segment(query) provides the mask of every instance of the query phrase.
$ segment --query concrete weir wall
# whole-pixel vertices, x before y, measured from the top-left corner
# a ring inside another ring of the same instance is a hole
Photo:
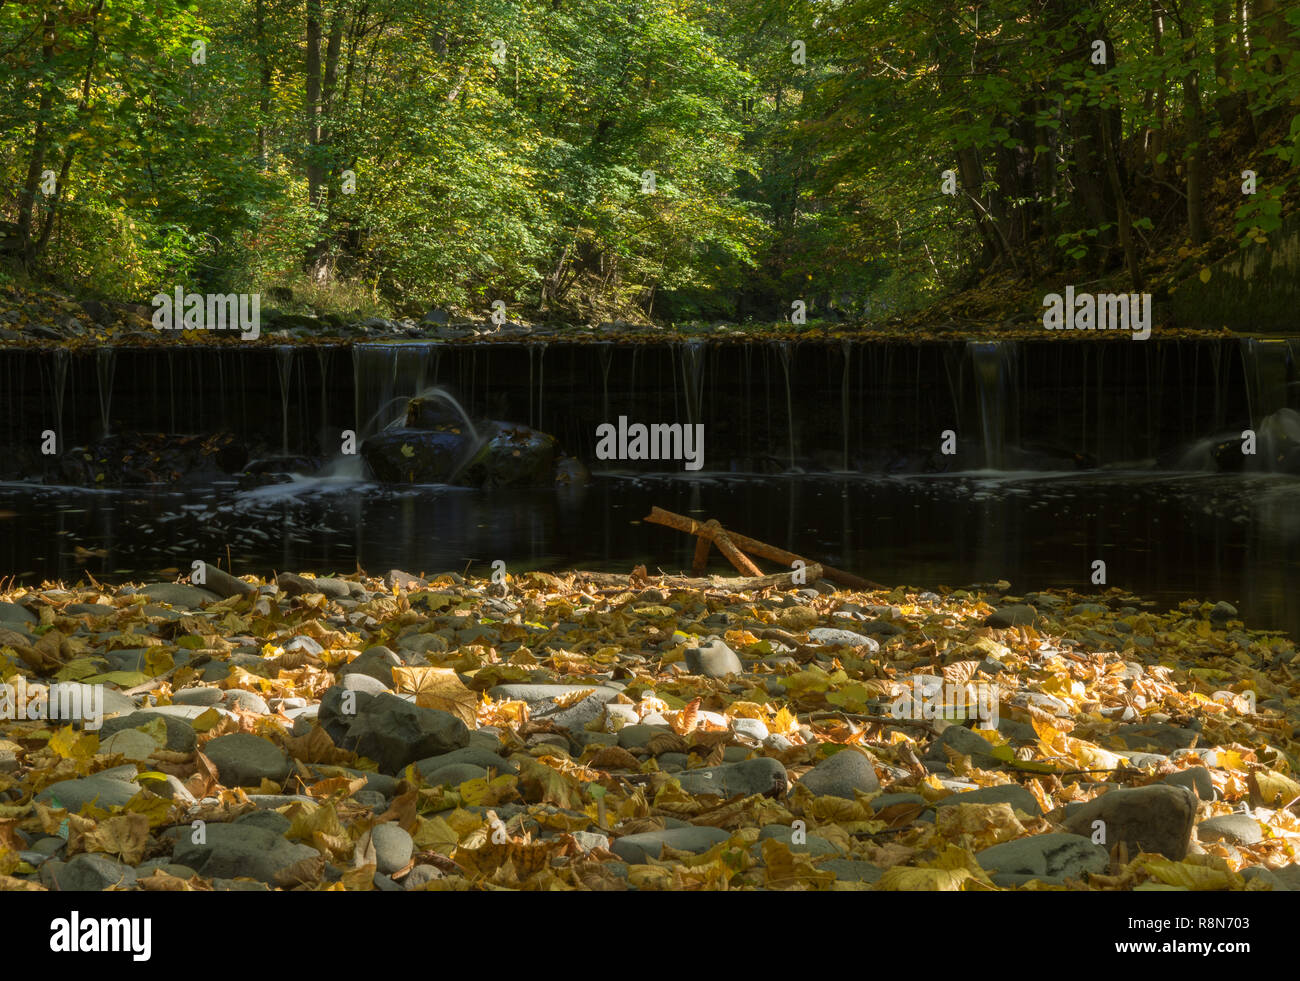
[[[627,345],[591,343],[381,344],[324,347],[123,348],[73,355],[57,350],[0,350],[0,476],[30,476],[32,459],[19,470],[5,464],[37,453],[43,431],[59,428],[63,449],[89,444],[108,433],[233,433],[254,456],[333,456],[346,429],[362,437],[404,412],[406,398],[434,385],[455,397],[472,416],[526,424],[554,435],[565,450],[596,468],[597,427],[626,416],[629,423],[704,425],[706,470],[776,472],[791,469],[879,472],[957,469],[1071,469],[1161,458],[1167,464],[1192,441],[1245,427],[1280,407],[1300,408],[1300,348],[1285,340],[1169,339],[1115,343],[1051,338],[1032,341],[685,342]],[[954,458],[938,452],[950,430],[961,450]],[[652,461],[633,469],[672,469]]]
[[[1203,283],[1197,274],[1181,283],[1169,300],[1173,323],[1188,327],[1225,328],[1245,333],[1273,333],[1300,334],[1300,216],[1284,221],[1282,228],[1270,236],[1267,245],[1251,244],[1211,265],[1209,279]]]

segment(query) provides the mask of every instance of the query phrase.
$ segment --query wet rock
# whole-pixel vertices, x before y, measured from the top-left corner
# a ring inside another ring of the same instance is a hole
[[[1080,806],[1067,815],[1063,823],[1069,832],[1090,837],[1093,833],[1093,821],[1104,821],[1107,848],[1119,841],[1125,842],[1131,856],[1140,851],[1157,852],[1174,861],[1181,861],[1186,854],[1196,815],[1197,796],[1186,788],[1160,784],[1137,788],[1111,790]]]
[[[832,796],[855,800],[855,791],[870,793],[880,789],[879,781],[870,757],[852,748],[846,748],[823,760],[798,781],[816,796]]]

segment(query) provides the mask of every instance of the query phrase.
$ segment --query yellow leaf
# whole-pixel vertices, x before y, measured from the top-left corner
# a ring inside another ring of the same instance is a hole
[[[50,739],[48,745],[50,749],[62,758],[84,761],[93,757],[99,749],[99,739],[96,733],[77,733],[70,725],[58,730]]]
[[[454,669],[437,667],[397,667],[392,670],[396,691],[416,694],[416,704],[423,707],[446,711],[454,715],[470,728],[475,728],[478,708],[478,695],[463,684]]]

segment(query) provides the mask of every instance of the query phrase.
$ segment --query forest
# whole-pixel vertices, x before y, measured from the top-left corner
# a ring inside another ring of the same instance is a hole
[[[53,284],[76,295],[142,301],[161,288],[262,292],[295,311],[419,316],[432,306],[480,316],[498,299],[523,318],[569,321],[787,320],[797,298],[812,318],[877,322],[977,288],[1105,279],[1131,290],[1173,285],[1236,249],[1267,249],[1295,192],[1300,89],[1300,8],[1274,0],[1158,0],[955,3],[947,0],[642,0],[459,0],[453,4],[408,0],[59,0],[0,4],[0,236],[6,281]],[[1006,317],[995,299],[970,317],[977,324]]]

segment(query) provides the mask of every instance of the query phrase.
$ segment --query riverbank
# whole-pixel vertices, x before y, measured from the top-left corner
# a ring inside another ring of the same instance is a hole
[[[1296,839],[1293,642],[1244,626],[1228,604],[1188,603],[1164,613],[1117,589],[1086,597],[1063,590],[1012,596],[1004,583],[939,595],[905,588],[854,594],[822,584],[738,593],[727,579],[692,585],[639,576],[528,573],[501,583],[458,576],[235,579],[206,566],[203,585],[24,587],[0,595],[0,673],[30,701],[45,683],[104,686],[99,730],[35,720],[0,722],[0,789],[8,798],[0,828],[0,885],[5,888],[266,889],[1075,889],[1300,887],[1292,850]]]

